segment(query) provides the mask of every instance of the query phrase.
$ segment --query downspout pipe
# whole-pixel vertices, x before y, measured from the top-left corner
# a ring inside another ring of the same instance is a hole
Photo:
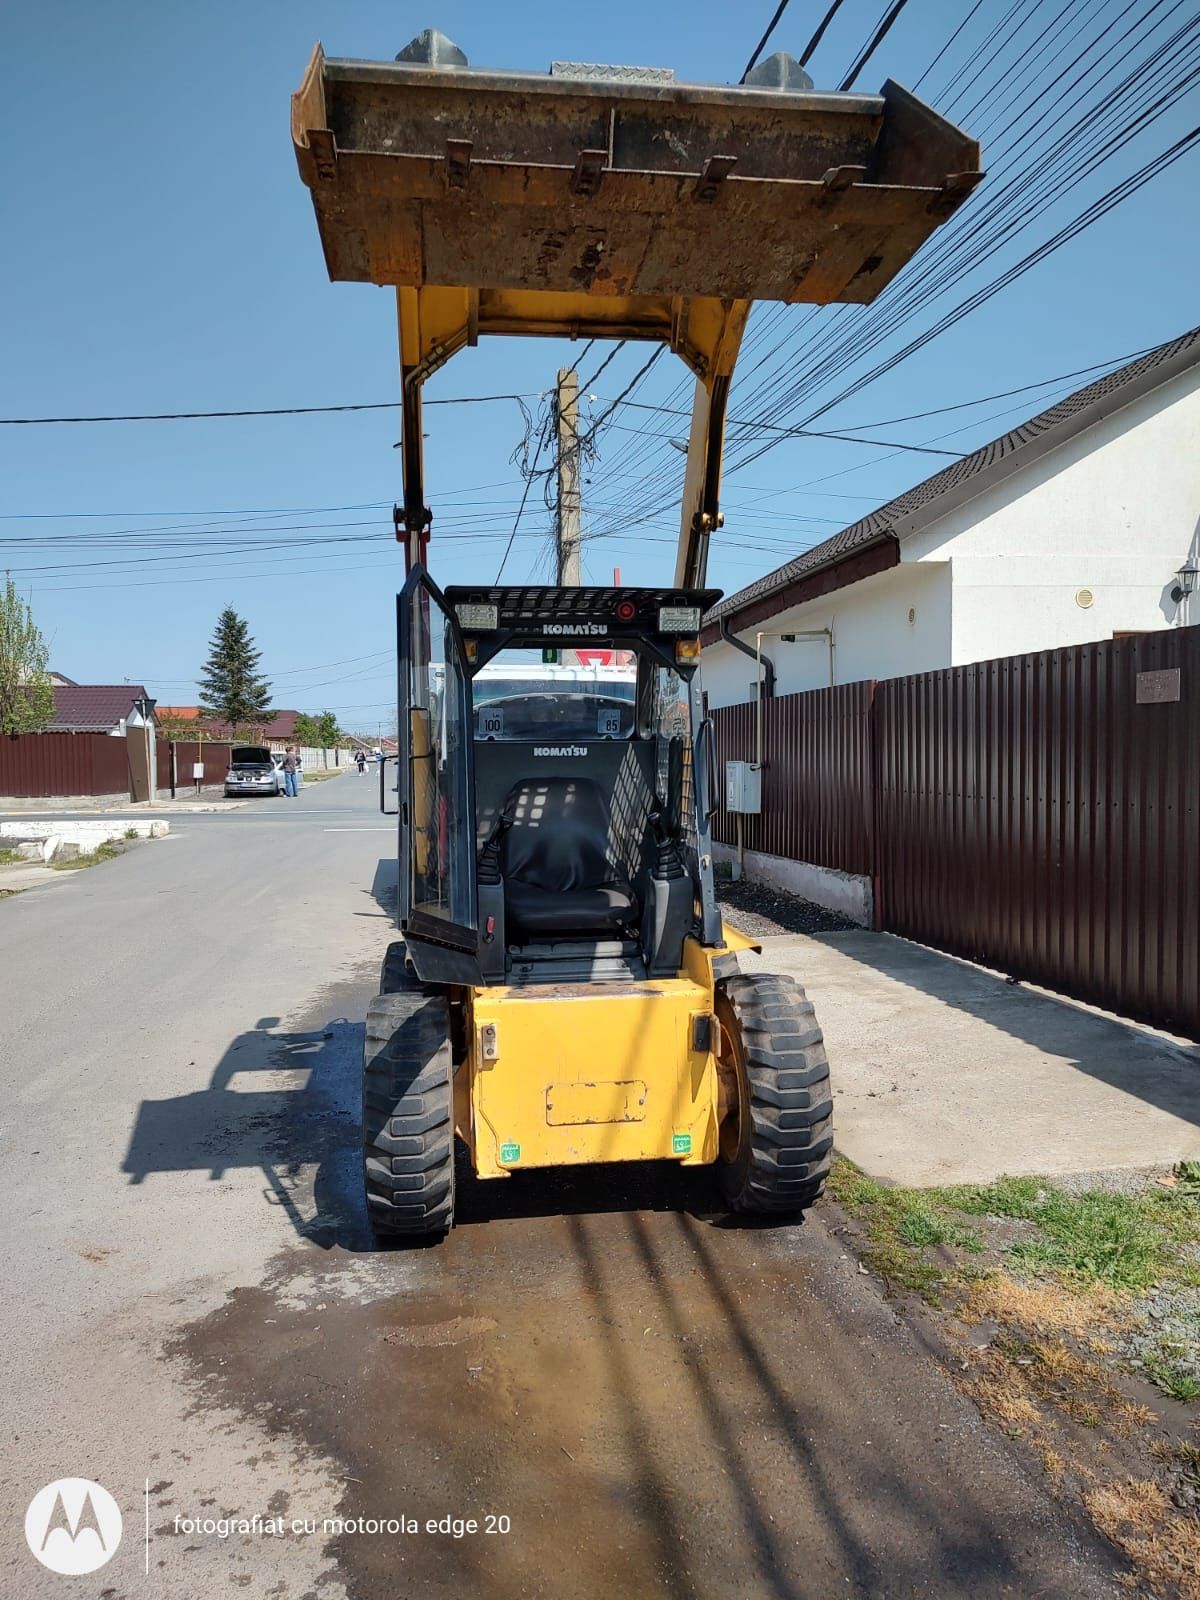
[[[762,690],[765,698],[773,698],[775,693],[775,670],[770,658],[761,655],[755,649],[738,638],[731,632],[726,617],[721,617],[718,623],[719,633],[722,640],[741,652],[755,662],[756,668],[761,667],[763,678]]]

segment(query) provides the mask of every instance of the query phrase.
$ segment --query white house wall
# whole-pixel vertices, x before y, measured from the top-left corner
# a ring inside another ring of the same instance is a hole
[[[762,626],[772,634],[834,626],[836,683],[891,677],[997,657],[1107,639],[1116,633],[1200,622],[1200,594],[1181,607],[1169,599],[1176,571],[1185,561],[1200,562],[1200,370],[1193,367],[910,536],[898,523],[902,565],[770,618]],[[827,651],[820,642],[785,644],[770,636],[763,644],[775,663],[779,693],[822,687],[829,682]],[[724,643],[704,649],[704,681],[713,707],[753,698],[754,664]],[[755,627],[737,632],[753,648]]]
[[[1112,638],[1117,631],[1155,629],[1200,619],[1197,600],[1190,618],[1169,598],[1176,568],[1200,552],[1200,373],[1193,369],[1126,407],[909,539],[899,527],[903,563],[952,560],[953,569],[952,664]]]
[[[828,647],[822,638],[782,643],[779,633],[834,628],[834,682],[841,683],[927,671],[947,664],[951,647],[951,599],[950,568],[947,562],[928,561],[891,569],[831,594],[780,613],[764,621],[763,653],[774,661],[777,693],[783,694],[824,687],[830,683]],[[755,664],[726,643],[718,643],[704,649],[702,663],[704,686],[713,708],[754,698]],[[753,649],[758,625],[736,634]]]

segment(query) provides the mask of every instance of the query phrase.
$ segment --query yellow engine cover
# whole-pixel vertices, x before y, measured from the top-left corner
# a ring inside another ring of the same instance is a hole
[[[515,1169],[661,1158],[695,1165],[717,1159],[717,1094],[711,988],[685,977],[630,983],[597,983],[490,988],[473,992],[472,1054],[459,1073],[458,1130],[471,1149],[479,1176],[503,1176]]]

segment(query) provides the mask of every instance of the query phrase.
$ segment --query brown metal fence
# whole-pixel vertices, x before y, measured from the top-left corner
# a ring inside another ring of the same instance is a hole
[[[865,682],[765,700],[762,705],[764,766],[762,814],[742,817],[744,848],[815,863],[851,873],[870,875],[873,871],[873,804],[871,780],[871,683]],[[757,746],[755,704],[722,707],[713,712],[720,766],[730,759],[756,760]],[[736,839],[737,821],[723,806],[713,821],[714,838],[731,845]]]
[[[203,763],[204,769],[202,784],[207,787],[223,784],[229,767],[232,744],[213,741],[168,741],[160,735],[157,744],[157,783],[160,789],[169,790],[172,781],[171,764],[173,751],[176,787],[182,791],[194,787],[193,763]]]
[[[781,698],[764,703],[763,813],[743,820],[744,847],[873,877],[877,925],[1191,1037],[1200,1037],[1200,628],[1186,628]],[[715,711],[721,760],[755,757],[755,708],[752,704]],[[714,837],[734,843],[736,823],[723,809],[714,821]]]
[[[1200,629],[1180,629],[991,662],[877,684],[875,733],[878,752],[878,877],[883,927],[1103,1006],[1197,1037],[1200,1028]]]
[[[0,738],[0,796],[23,798],[93,795],[129,795],[130,773],[126,739],[102,734],[43,733]]]

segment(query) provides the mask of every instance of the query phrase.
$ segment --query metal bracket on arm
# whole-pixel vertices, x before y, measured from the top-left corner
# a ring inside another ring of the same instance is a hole
[[[393,519],[397,540],[405,544],[406,574],[417,564],[425,565],[428,540],[432,522],[432,511],[424,502],[423,463],[423,429],[421,395],[421,379],[415,370],[404,372],[402,388],[402,415],[401,438],[404,500],[403,505],[393,507]]]

